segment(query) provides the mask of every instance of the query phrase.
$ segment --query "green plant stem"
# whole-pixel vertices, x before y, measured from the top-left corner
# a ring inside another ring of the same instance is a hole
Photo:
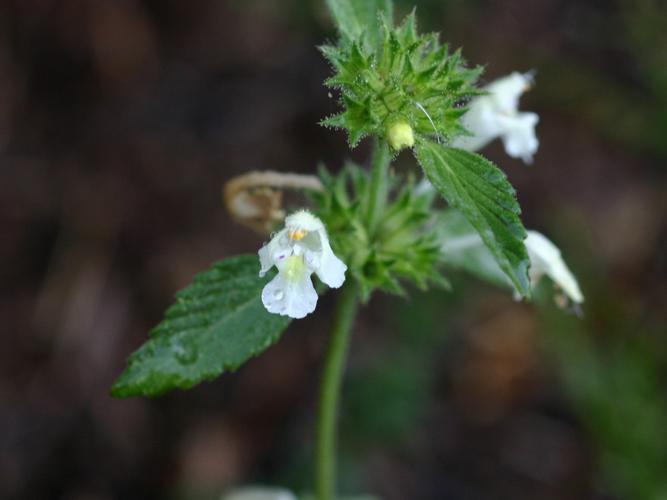
[[[388,171],[390,159],[388,144],[384,140],[376,139],[374,144],[374,148],[371,163],[371,179],[369,189],[369,198],[367,212],[367,226],[371,235],[373,235],[377,226],[378,219],[386,203],[388,192]]]
[[[320,397],[317,416],[315,490],[317,500],[334,500],[336,488],[336,444],[338,407],[345,363],[351,331],[358,306],[358,297],[357,288],[351,278],[341,291],[335,315],[333,327],[328,345],[320,388]]]

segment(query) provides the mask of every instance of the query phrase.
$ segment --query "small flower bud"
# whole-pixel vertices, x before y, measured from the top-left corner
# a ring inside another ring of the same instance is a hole
[[[409,124],[405,122],[396,122],[389,127],[387,135],[388,141],[390,145],[394,150],[399,151],[406,147],[412,147],[415,141],[414,138],[413,130]]]

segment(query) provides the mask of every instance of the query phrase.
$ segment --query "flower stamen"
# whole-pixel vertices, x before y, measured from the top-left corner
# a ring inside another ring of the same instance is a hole
[[[289,231],[288,235],[291,240],[295,241],[299,241],[301,240],[307,235],[308,231],[301,229],[296,229]]]

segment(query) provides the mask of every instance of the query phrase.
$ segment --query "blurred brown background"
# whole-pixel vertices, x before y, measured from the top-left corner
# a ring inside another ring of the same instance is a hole
[[[261,239],[231,221],[220,202],[221,183],[232,176],[257,167],[311,173],[320,160],[336,170],[347,157],[365,161],[366,144],[350,154],[343,136],[316,125],[337,107],[321,84],[329,69],[313,46],[335,36],[321,0],[169,1],[7,0],[0,2],[0,315],[3,333],[0,354],[0,499],[215,499],[231,485],[263,481],[305,491],[310,487],[313,405],[332,298],[325,296],[316,316],[294,323],[278,345],[231,376],[154,400],[112,400],[107,389],[180,288],[215,259],[258,250]],[[667,4],[657,0],[426,1],[417,2],[422,30],[437,30],[473,64],[486,64],[485,82],[513,71],[537,70],[537,86],[522,99],[522,109],[539,112],[540,149],[531,168],[508,158],[497,143],[484,152],[503,167],[518,191],[527,227],[544,231],[561,247],[587,298],[582,320],[553,309],[549,299],[535,306],[514,303],[506,293],[454,274],[455,293],[419,293],[410,301],[377,296],[362,314],[352,348],[342,425],[342,490],[374,493],[385,499],[667,499],[666,328],[665,164],[667,153]],[[412,159],[404,153],[397,163],[409,169]],[[398,12],[404,15],[412,5],[399,1]]]

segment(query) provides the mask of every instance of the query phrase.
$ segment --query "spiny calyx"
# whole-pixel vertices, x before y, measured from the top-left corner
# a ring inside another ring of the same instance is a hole
[[[322,121],[323,125],[347,130],[349,143],[354,148],[364,136],[373,135],[391,141],[390,130],[395,123],[404,123],[418,136],[425,137],[435,135],[447,140],[465,132],[458,119],[467,111],[464,105],[467,99],[479,93],[473,85],[481,70],[466,68],[459,51],[451,53],[446,45],[441,45],[436,34],[417,35],[414,11],[397,27],[391,27],[391,20],[381,19],[382,25],[381,36],[375,47],[359,40],[320,47],[323,54],[332,64],[335,74],[324,83],[328,86],[340,90],[343,111]]]

